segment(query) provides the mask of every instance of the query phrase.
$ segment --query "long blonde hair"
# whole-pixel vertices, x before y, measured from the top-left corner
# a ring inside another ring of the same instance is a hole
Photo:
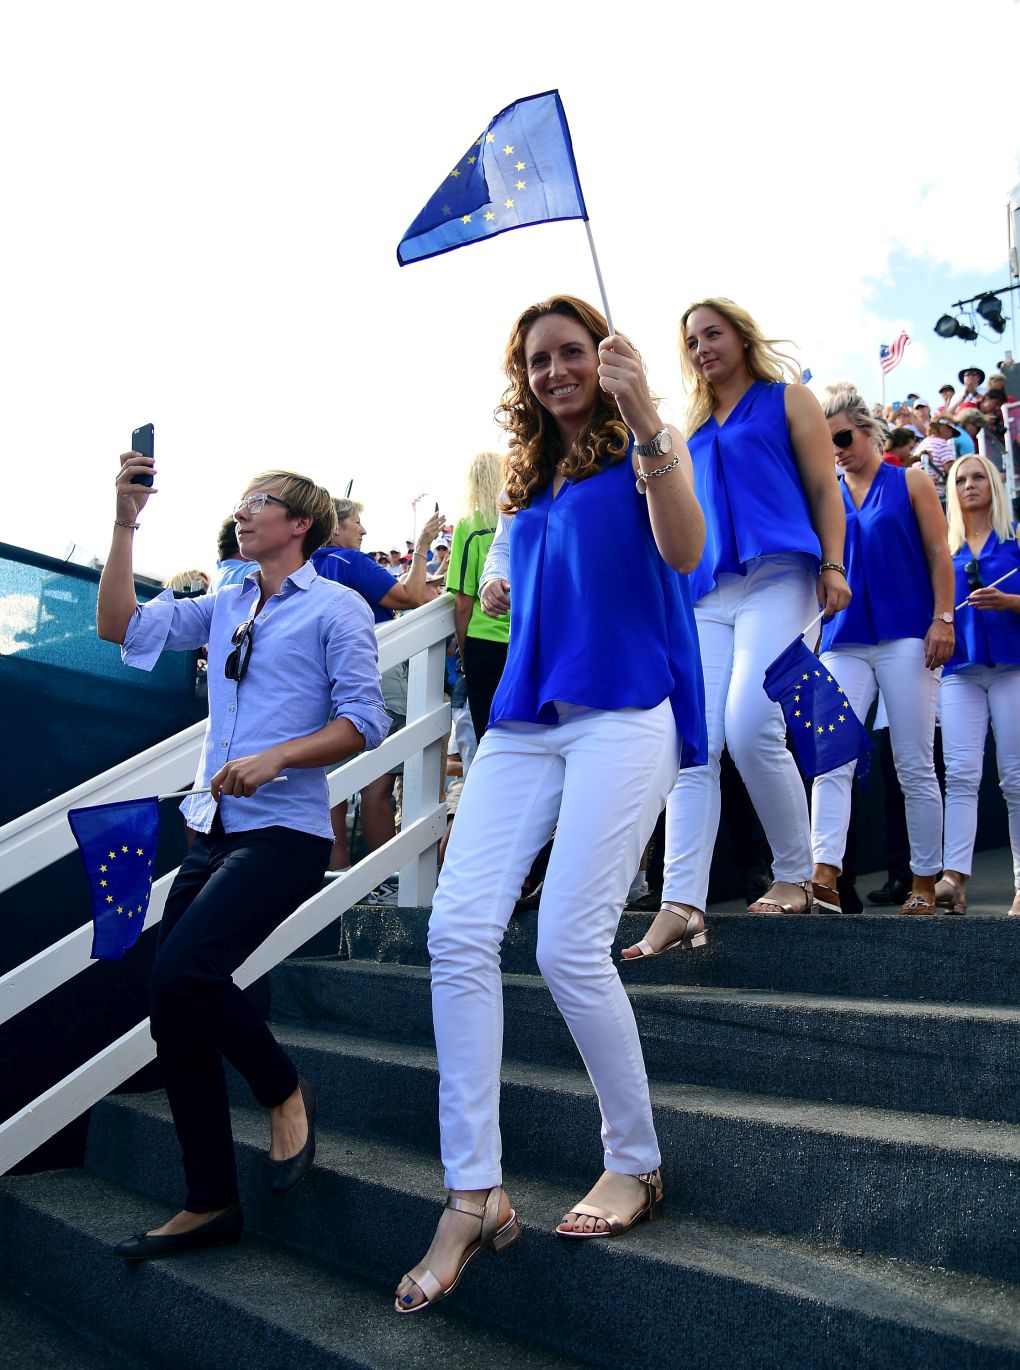
[[[551,314],[572,318],[589,333],[594,351],[608,334],[608,325],[603,315],[588,303],[576,297],[561,294],[527,308],[516,321],[505,349],[504,366],[508,384],[494,417],[509,435],[509,452],[506,462],[505,494],[500,506],[508,513],[523,509],[552,479],[557,464],[562,458],[561,473],[576,481],[598,474],[604,463],[622,460],[628,449],[630,433],[621,416],[614,396],[598,386],[593,410],[568,452],[563,452],[558,429],[530,388],[525,350],[527,332],[538,319]]]
[[[726,319],[744,340],[747,369],[752,378],[773,382],[801,382],[801,368],[793,358],[778,349],[778,343],[785,340],[767,339],[751,315],[726,297],[710,297],[690,304],[683,312],[679,328],[679,350],[681,371],[690,395],[682,428],[685,437],[690,437],[706,422],[713,412],[717,398],[710,382],[691,362],[686,342],[686,325],[692,313],[701,308],[712,309]]]
[[[466,475],[464,512],[466,517],[477,522],[479,527],[495,527],[498,515],[499,497],[503,486],[504,474],[504,458],[500,453],[485,450],[477,453],[469,464]]]
[[[977,461],[985,472],[991,491],[990,523],[992,529],[1003,544],[1016,537],[1002,479],[996,467],[986,457],[976,454],[970,454],[958,459],[953,465],[947,481],[947,513],[949,549],[953,555],[960,550],[966,539],[964,516],[960,505],[956,482],[956,474],[965,461]]]

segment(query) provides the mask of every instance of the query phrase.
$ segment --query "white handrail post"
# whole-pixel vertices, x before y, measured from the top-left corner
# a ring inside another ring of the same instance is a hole
[[[434,812],[441,801],[440,788],[442,740],[438,739],[404,761],[402,825],[408,826],[429,812]],[[443,704],[446,648],[445,640],[439,640],[409,659],[407,723]],[[427,847],[411,862],[400,869],[398,899],[400,907],[427,907],[431,905],[437,881],[438,842]]]

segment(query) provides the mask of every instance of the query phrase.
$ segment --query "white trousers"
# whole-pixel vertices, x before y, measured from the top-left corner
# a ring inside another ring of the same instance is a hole
[[[501,723],[487,729],[472,764],[454,822],[429,925],[434,1024],[440,1075],[440,1129],[446,1187],[477,1190],[501,1183],[501,1145],[498,1116],[503,1017],[499,951],[504,932],[532,860],[556,828],[538,914],[537,964],[576,1042],[600,1101],[606,1169],[634,1175],[655,1169],[660,1163],[641,1048],[632,1009],[611,958],[611,946],[632,878],[674,778],[679,761],[676,728],[668,700],[651,710],[599,711],[561,705],[558,726]]]
[[[720,757],[725,745],[738,769],[771,846],[776,881],[803,882],[812,874],[808,808],[803,782],[786,742],[786,726],[779,704],[770,700],[762,687],[766,668],[817,614],[815,580],[807,559],[796,554],[756,558],[745,576],[722,574],[715,589],[694,605],[705,681],[708,765],[680,771],[667,805],[663,898],[704,910],[720,813]]]
[[[863,722],[879,689],[886,706],[893,758],[904,800],[912,873],[921,876],[934,876],[941,870],[943,807],[933,759],[935,721],[941,671],[929,671],[924,664],[924,644],[920,638],[903,638],[870,645],[853,644],[832,649],[821,656],[821,662],[836,679],[858,718]],[[855,761],[814,778],[812,801],[812,844],[815,862],[842,868],[850,816],[852,783]]]
[[[454,745],[462,764],[462,773],[465,778],[478,746],[469,708],[466,705],[452,708],[452,729]]]
[[[973,665],[944,678],[941,687],[940,711],[946,780],[944,868],[970,875],[977,827],[978,803],[985,739],[990,716],[994,735],[1000,788],[1007,804],[1010,843],[1012,852],[1015,888],[1020,889],[1020,668],[1013,666],[979,667]]]

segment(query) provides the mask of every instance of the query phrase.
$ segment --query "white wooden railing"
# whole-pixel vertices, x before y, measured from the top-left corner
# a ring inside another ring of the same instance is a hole
[[[445,643],[454,630],[452,596],[446,596],[377,628],[380,670],[409,661],[407,726],[370,752],[357,755],[328,775],[331,806],[348,798],[403,760],[402,830],[297,909],[240,967],[233,978],[242,987],[253,982],[327,926],[387,877],[399,870],[399,904],[405,907],[428,906],[435,890],[438,844],[446,825],[446,805],[439,795],[442,743],[450,728],[450,706],[444,698]],[[0,828],[0,892],[17,884],[74,850],[75,844],[66,817],[68,808],[139,797],[185,788],[195,777],[205,726],[203,721]],[[0,1175],[9,1169],[151,1060],[155,1053],[147,1018],[0,1125]],[[91,966],[92,923],[77,929],[0,978],[0,1024]],[[145,923],[146,929],[161,919],[173,871],[154,883]]]

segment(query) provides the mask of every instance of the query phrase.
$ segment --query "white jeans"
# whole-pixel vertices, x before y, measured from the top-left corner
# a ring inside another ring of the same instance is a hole
[[[502,722],[487,729],[472,764],[454,822],[429,925],[434,1025],[440,1073],[440,1128],[446,1187],[477,1190],[501,1183],[501,1145],[498,1116],[503,1017],[499,951],[505,929],[533,858],[557,827],[539,908],[537,959],[540,970],[576,1042],[600,1101],[606,1168],[631,1175],[655,1169],[660,1163],[641,1048],[632,1009],[611,958],[611,946],[632,878],[675,775],[679,759],[675,724],[668,700],[651,710],[599,711],[560,705],[561,722],[554,726]]]
[[[1015,888],[1020,889],[1020,666],[979,667],[973,665],[944,678],[941,688],[940,713],[946,772],[946,786],[944,868],[970,875],[977,827],[978,799],[986,734],[990,715],[994,734],[1000,787],[1007,804],[1010,843],[1012,851]]]
[[[452,708],[452,730],[454,746],[462,763],[462,773],[465,778],[478,746],[469,708],[466,705]]]
[[[886,706],[895,769],[904,798],[912,873],[922,876],[934,876],[941,870],[943,807],[933,759],[935,721],[941,671],[929,671],[924,664],[924,645],[922,639],[906,638],[859,645],[840,646],[822,654],[821,662],[838,682],[856,715],[863,722],[879,689]],[[814,778],[812,801],[812,843],[815,862],[842,868],[850,816],[852,780],[856,761]]]
[[[715,589],[694,605],[705,681],[708,765],[680,771],[667,805],[663,898],[704,910],[720,813],[720,757],[725,744],[740,774],[772,848],[774,879],[799,883],[811,877],[810,829],[805,789],[795,762],[786,745],[786,727],[780,706],[768,698],[762,685],[766,668],[805,627],[817,610],[815,580],[806,558],[794,554],[755,559],[746,576],[722,574]]]

